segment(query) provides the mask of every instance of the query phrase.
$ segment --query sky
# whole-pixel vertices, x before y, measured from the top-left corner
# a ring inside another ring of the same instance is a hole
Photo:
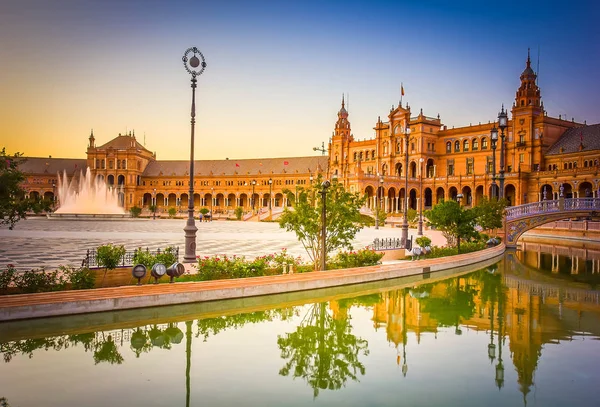
[[[344,93],[355,140],[372,139],[378,115],[385,121],[392,105],[398,106],[401,83],[414,116],[422,107],[424,115],[439,116],[449,128],[495,120],[502,104],[511,107],[530,46],[533,69],[537,71],[545,108],[550,116],[562,115],[589,124],[600,123],[600,31],[598,27],[599,1],[502,1],[284,1],[35,0],[1,0],[0,5],[0,148],[30,156],[84,158],[91,129],[99,146],[129,131],[160,159],[189,159],[190,137],[191,76],[184,69],[182,57],[187,48],[196,46],[204,55],[208,66],[197,82],[195,159],[231,159],[305,156],[321,154],[312,150],[330,139]]]

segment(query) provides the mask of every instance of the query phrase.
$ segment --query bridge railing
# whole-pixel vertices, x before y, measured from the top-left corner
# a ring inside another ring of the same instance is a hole
[[[505,211],[506,220],[511,220],[527,216],[532,215],[551,212],[556,212],[560,211],[559,200],[547,200],[543,201],[537,202],[512,207],[508,207]]]
[[[508,221],[528,216],[554,212],[561,212],[593,210],[600,210],[600,198],[569,198],[571,199],[548,200],[521,205],[507,208],[505,211],[506,220]]]

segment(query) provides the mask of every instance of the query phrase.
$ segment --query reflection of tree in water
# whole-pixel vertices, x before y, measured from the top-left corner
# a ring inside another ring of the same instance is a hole
[[[338,390],[345,385],[347,379],[358,380],[357,373],[365,375],[365,367],[359,360],[359,355],[368,355],[367,341],[352,335],[351,331],[352,327],[349,322],[349,317],[335,319],[326,310],[326,303],[312,305],[295,332],[289,333],[284,336],[278,336],[278,345],[281,351],[281,357],[289,360],[279,372],[283,377],[291,374],[293,378],[301,377],[314,389],[314,397],[317,397],[320,389]]]
[[[119,352],[115,343],[110,333],[107,338],[102,331],[102,339],[96,344],[94,354],[94,358],[95,364],[102,362],[107,362],[111,364],[120,364],[125,360]]]
[[[429,313],[431,317],[437,320],[439,326],[455,326],[457,334],[463,333],[458,326],[460,319],[468,319],[473,316],[475,309],[475,303],[474,298],[477,293],[477,289],[473,285],[466,284],[462,288],[460,284],[461,277],[447,280],[446,291],[445,296],[428,296],[418,299],[422,307],[422,311]],[[421,286],[421,290],[428,288]]]
[[[237,329],[249,323],[257,323],[267,321],[272,321],[276,319],[285,320],[297,315],[298,311],[295,307],[261,311],[211,318],[202,319],[198,320],[198,330],[196,337],[203,336],[203,340],[206,341],[210,335],[214,336],[223,331],[230,328]]]

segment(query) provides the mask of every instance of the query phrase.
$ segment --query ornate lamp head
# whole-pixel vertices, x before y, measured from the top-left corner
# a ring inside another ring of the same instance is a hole
[[[191,74],[194,78],[202,74],[205,69],[207,65],[204,57],[202,53],[195,47],[191,47],[186,50],[182,59],[185,68],[187,72]],[[189,57],[190,53],[193,56]]]

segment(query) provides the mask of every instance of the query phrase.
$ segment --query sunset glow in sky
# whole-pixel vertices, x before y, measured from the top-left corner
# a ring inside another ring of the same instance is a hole
[[[442,123],[450,127],[494,120],[502,104],[512,105],[530,46],[533,70],[537,70],[539,48],[539,82],[546,111],[552,116],[562,115],[589,124],[600,123],[600,31],[597,26],[600,7],[596,1],[573,1],[555,4],[551,1],[503,2],[456,1],[259,1],[3,0],[0,6],[0,146],[29,156],[84,157],[91,128],[99,146],[120,134],[134,130],[138,140],[161,159],[189,159],[191,87],[181,59],[186,49],[195,45],[204,53],[208,66],[197,82],[196,159],[212,159],[319,155],[311,149],[330,138],[343,92],[349,95],[349,117],[355,139],[372,138],[378,115],[384,120],[392,105],[398,105],[401,81],[414,116],[422,109],[427,116],[441,115]]]

